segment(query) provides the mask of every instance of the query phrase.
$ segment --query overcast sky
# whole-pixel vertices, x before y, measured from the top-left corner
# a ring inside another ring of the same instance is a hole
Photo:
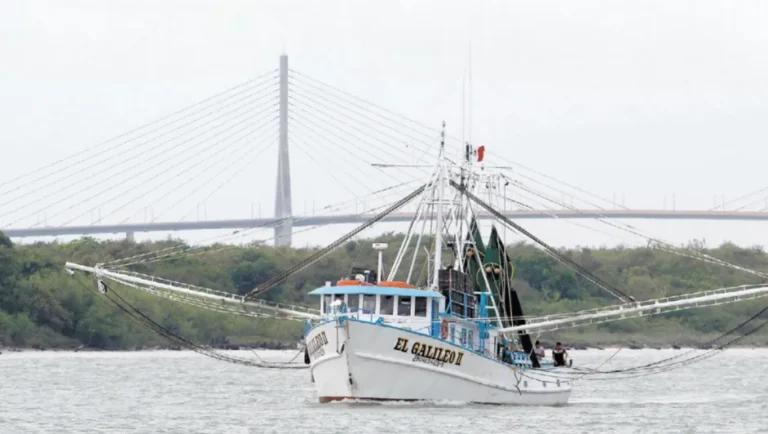
[[[436,128],[445,119],[452,135],[462,136],[462,81],[468,69],[471,45],[471,140],[487,147],[490,162],[495,154],[522,163],[608,198],[623,194],[626,206],[636,208],[663,208],[675,192],[676,208],[703,209],[713,206],[714,198],[732,198],[768,185],[765,166],[768,155],[768,4],[763,1],[514,1],[200,1],[76,1],[5,0],[0,3],[0,108],[1,182],[36,169],[277,67],[279,54],[286,52],[294,69]],[[264,216],[273,210],[275,152],[206,205],[208,218],[249,217],[252,203],[260,203]],[[323,170],[292,150],[294,209],[298,214],[313,201],[327,203],[342,200],[340,187],[325,188]],[[753,240],[742,224],[707,238]],[[661,230],[673,236],[679,232],[668,226]]]

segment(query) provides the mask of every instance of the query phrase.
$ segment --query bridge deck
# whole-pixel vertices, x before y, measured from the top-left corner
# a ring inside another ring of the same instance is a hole
[[[278,221],[273,218],[259,218],[181,222],[166,222],[54,227],[9,228],[2,231],[9,237],[22,237],[101,234],[141,232],[156,232],[221,229],[244,229],[258,227],[276,227]],[[515,210],[504,213],[511,219],[545,219],[554,217],[568,219],[598,218],[602,216],[613,219],[663,219],[686,220],[768,220],[768,212],[736,211],[704,211],[690,210],[684,211],[648,210],[572,210],[540,211]],[[330,224],[358,224],[367,221],[373,215],[339,215],[335,216],[294,216],[293,226],[306,226]],[[392,213],[382,221],[397,222],[410,221],[415,215],[410,212]],[[479,213],[480,218],[490,218],[487,213]]]

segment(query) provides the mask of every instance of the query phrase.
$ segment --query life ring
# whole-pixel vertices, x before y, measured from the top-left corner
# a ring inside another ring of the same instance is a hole
[[[441,323],[440,332],[442,339],[447,339],[448,337],[448,324],[447,322],[444,318]]]

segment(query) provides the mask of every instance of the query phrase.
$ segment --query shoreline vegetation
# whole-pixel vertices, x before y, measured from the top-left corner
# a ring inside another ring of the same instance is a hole
[[[170,239],[156,242],[98,241],[88,237],[66,243],[14,244],[0,232],[0,352],[12,352],[18,349],[68,351],[135,351],[180,349],[123,313],[96,289],[94,279],[78,272],[72,277],[63,269],[66,260],[88,265],[107,262],[172,247],[186,246],[182,241]],[[706,348],[708,343],[737,326],[768,304],[768,298],[720,306],[685,310],[667,314],[531,335],[549,348],[558,340],[573,349],[592,348]],[[640,300],[761,282],[753,275],[663,251],[619,246],[612,248],[577,248],[561,250],[580,265]],[[162,327],[199,345],[215,349],[295,349],[304,327],[301,322],[232,316],[181,305],[114,284],[110,288]],[[130,270],[242,295],[318,249],[314,248],[275,248],[254,244],[245,246],[212,245],[201,249],[193,255],[174,255],[163,260],[136,264]],[[617,300],[530,244],[518,243],[507,247],[515,267],[514,282],[526,315],[532,316],[576,311],[615,304]],[[377,262],[372,242],[389,243],[384,255],[385,264],[392,263],[402,240],[402,234],[390,233],[371,239],[352,240],[264,295],[267,300],[316,308],[319,300],[306,294],[313,289],[350,274],[352,267],[375,267]],[[750,269],[768,271],[768,255],[759,247],[741,247],[728,243],[708,249],[703,241],[694,241],[684,246]],[[768,347],[768,327],[734,344],[734,348]],[[423,258],[418,258],[414,273],[422,284],[428,273]],[[718,342],[728,342],[766,320],[759,319]]]

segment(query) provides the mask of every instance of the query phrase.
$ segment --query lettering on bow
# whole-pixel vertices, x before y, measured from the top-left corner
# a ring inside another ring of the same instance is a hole
[[[321,357],[325,354],[323,348],[328,342],[325,332],[324,331],[309,340],[306,344],[310,357],[314,359],[314,356]]]

